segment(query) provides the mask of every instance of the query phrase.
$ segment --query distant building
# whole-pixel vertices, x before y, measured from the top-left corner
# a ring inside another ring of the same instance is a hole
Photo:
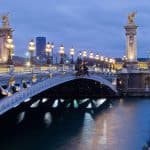
[[[36,56],[41,57],[45,57],[46,55],[45,51],[46,43],[46,37],[36,37]]]

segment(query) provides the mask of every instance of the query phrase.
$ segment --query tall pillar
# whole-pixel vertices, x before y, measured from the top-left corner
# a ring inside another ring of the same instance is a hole
[[[0,18],[2,21],[2,27],[0,27],[0,63],[5,63],[7,62],[9,53],[7,48],[6,45],[6,41],[8,36],[10,36],[12,39],[12,32],[13,32],[12,28],[9,27],[8,15],[3,15],[5,16],[0,16]]]
[[[137,41],[136,36],[137,32],[136,31],[138,27],[135,23],[134,21],[135,13],[131,13],[130,15],[129,13],[128,20],[128,24],[124,27],[126,32],[126,54],[127,62],[132,63],[138,62],[137,61]]]

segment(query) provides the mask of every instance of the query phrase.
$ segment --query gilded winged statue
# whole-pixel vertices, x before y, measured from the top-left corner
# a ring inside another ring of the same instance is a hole
[[[2,27],[6,28],[9,27],[9,20],[8,15],[9,14],[0,16],[0,18],[2,21]]]
[[[136,12],[133,12],[129,14],[128,17],[128,24],[134,24],[134,19],[136,15]]]

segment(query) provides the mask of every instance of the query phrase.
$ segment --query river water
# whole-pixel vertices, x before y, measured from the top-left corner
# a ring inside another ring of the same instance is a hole
[[[109,107],[95,113],[91,110],[84,111],[74,110],[69,110],[61,111],[56,109],[55,111],[50,110],[45,112],[40,109],[36,112],[36,108],[25,115],[25,111],[19,113],[25,118],[22,122],[22,118],[16,122],[16,127],[7,130],[7,125],[3,132],[6,130],[9,131],[5,134],[1,134],[0,141],[0,150],[141,150],[143,145],[148,139],[150,135],[150,98],[127,98],[123,99],[111,99],[112,104]],[[40,118],[43,116],[43,119]]]

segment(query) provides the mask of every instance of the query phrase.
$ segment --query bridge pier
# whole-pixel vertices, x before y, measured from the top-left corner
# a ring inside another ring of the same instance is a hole
[[[120,96],[150,96],[150,73],[148,72],[138,72],[136,73],[119,73],[117,76],[117,89],[119,93]]]

